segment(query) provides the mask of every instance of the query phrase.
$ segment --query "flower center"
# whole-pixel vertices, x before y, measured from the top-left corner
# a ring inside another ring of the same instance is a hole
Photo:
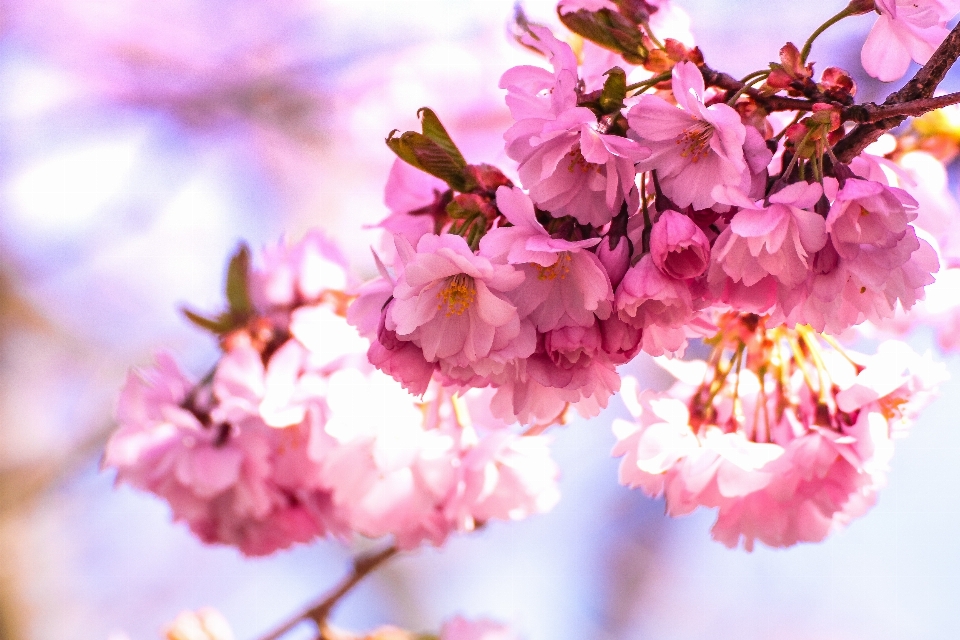
[[[585,173],[592,171],[600,172],[601,166],[587,161],[582,154],[580,146],[576,145],[567,156],[569,159],[568,171],[572,173],[576,170]]]
[[[681,146],[681,157],[688,158],[689,156],[691,162],[696,163],[700,160],[706,158],[709,153],[709,145],[714,133],[714,127],[709,123],[702,121],[698,121],[678,135],[676,139],[676,144]]]
[[[470,308],[476,296],[476,288],[474,278],[462,273],[448,278],[446,283],[437,294],[439,302],[437,308],[441,310],[446,309],[446,316],[461,315]]]
[[[562,281],[570,271],[570,262],[572,262],[572,258],[568,252],[563,252],[559,254],[557,261],[554,264],[547,267],[536,265],[538,272],[538,279],[543,280],[554,280],[559,277]]]

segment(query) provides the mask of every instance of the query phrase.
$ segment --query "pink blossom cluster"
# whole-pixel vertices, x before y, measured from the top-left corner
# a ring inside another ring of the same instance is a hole
[[[439,545],[454,531],[469,531],[493,519],[515,520],[550,509],[558,499],[556,466],[550,457],[547,436],[523,436],[489,414],[481,391],[459,396],[435,383],[419,401],[362,360],[365,343],[343,318],[347,282],[345,266],[335,247],[317,233],[298,243],[265,250],[261,266],[250,270],[246,279],[252,308],[239,326],[225,327],[220,339],[225,352],[207,380],[190,381],[167,354],[159,354],[156,367],[130,374],[117,408],[118,429],[108,444],[103,466],[117,469],[117,479],[160,496],[169,503],[176,519],[184,521],[203,542],[235,545],[246,555],[260,555],[326,535],[344,537],[353,532],[372,537],[390,535],[405,550],[426,541]]]
[[[874,161],[862,157],[825,175],[815,152],[839,130],[829,105],[774,135],[777,122],[707,85],[695,51],[671,40],[666,52],[687,58],[673,63],[670,82],[647,79],[649,93],[631,96],[611,88],[619,68],[610,69],[602,89],[587,91],[597,80],[586,76],[574,50],[543,26],[529,25],[522,41],[545,57],[553,67],[521,66],[506,71],[501,81],[514,122],[505,134],[505,153],[515,162],[520,189],[504,174],[486,165],[464,166],[469,188],[402,155],[388,181],[386,199],[392,214],[381,224],[389,234],[378,279],[366,285],[350,312],[352,321],[371,342],[369,360],[415,393],[422,393],[432,378],[454,387],[495,389],[493,407],[500,420],[548,424],[572,406],[583,416],[594,416],[620,387],[616,368],[642,351],[654,356],[683,354],[689,338],[713,333],[712,319],[729,310],[770,316],[773,322],[838,333],[866,321],[879,322],[914,306],[940,266],[935,248],[916,233],[917,201],[889,181]],[[560,7],[563,11],[612,11],[611,2],[577,2]]]
[[[817,542],[864,513],[875,503],[878,489],[883,486],[893,448],[891,439],[904,432],[945,376],[945,367],[912,352],[905,344],[891,341],[881,345],[877,354],[856,364],[848,355],[821,348],[810,332],[764,331],[761,323],[760,334],[749,335],[743,343],[738,336],[727,344],[738,353],[729,361],[677,363],[672,369],[680,379],[666,394],[640,389],[632,379],[624,399],[636,421],[616,420],[614,456],[622,456],[620,482],[654,496],[665,496],[668,515],[687,515],[699,506],[717,508],[719,514],[712,530],[713,538],[732,548],[741,543],[751,551],[756,541],[778,548],[802,542]],[[741,327],[734,333],[750,334]]]

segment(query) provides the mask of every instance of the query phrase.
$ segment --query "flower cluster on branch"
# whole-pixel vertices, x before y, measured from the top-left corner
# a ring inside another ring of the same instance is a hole
[[[154,368],[131,374],[118,405],[118,428],[103,461],[120,480],[161,496],[198,537],[258,556],[316,538],[391,537],[390,549],[357,564],[340,588],[294,621],[313,619],[323,638],[351,638],[326,624],[331,609],[356,582],[392,555],[500,520],[517,520],[549,510],[559,498],[545,431],[575,413],[596,417],[622,385],[632,419],[615,422],[621,483],[665,499],[668,515],[685,515],[700,506],[718,509],[713,537],[731,547],[817,542],[869,510],[883,485],[894,445],[945,377],[945,369],[892,339],[871,356],[846,350],[830,334],[904,332],[918,319],[936,321],[942,346],[955,348],[960,316],[941,293],[923,302],[928,284],[955,281],[960,270],[959,203],[948,193],[943,165],[960,152],[960,127],[950,110],[922,115],[960,102],[960,93],[937,97],[934,90],[960,55],[960,29],[947,30],[960,4],[941,0],[853,0],[799,47],[787,42],[769,66],[739,79],[710,68],[692,40],[685,15],[666,0],[562,0],[557,17],[574,35],[564,37],[518,13],[514,27],[519,43],[541,56],[543,64],[509,68],[499,81],[514,123],[503,134],[508,166],[470,163],[432,109],[420,110],[421,131],[392,132],[385,142],[397,156],[386,187],[385,240],[374,256],[379,276],[362,284],[353,279],[337,247],[318,231],[254,257],[243,247],[229,263],[225,312],[211,318],[187,310],[189,319],[217,336],[224,354],[207,377],[193,382],[163,353]],[[817,35],[840,20],[873,12],[879,15],[861,52],[865,71],[884,81],[900,79],[914,60],[924,68],[881,104],[859,104],[850,72],[808,62]],[[670,390],[656,393],[618,370],[642,353],[653,356],[678,379]],[[438,636],[447,640],[513,638],[506,628],[456,618]],[[712,351],[704,361],[681,361],[690,340],[701,340]],[[368,638],[426,638],[391,628],[374,631]],[[891,134],[909,116],[924,116]]]

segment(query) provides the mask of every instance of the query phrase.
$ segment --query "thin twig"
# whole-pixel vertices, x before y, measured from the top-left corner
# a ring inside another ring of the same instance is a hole
[[[313,620],[321,631],[321,637],[325,636],[326,621],[329,615],[338,602],[369,574],[382,564],[400,552],[397,546],[393,545],[377,553],[361,555],[354,559],[352,572],[347,576],[334,588],[326,594],[315,604],[310,606],[259,640],[277,640],[302,622],[308,620]]]

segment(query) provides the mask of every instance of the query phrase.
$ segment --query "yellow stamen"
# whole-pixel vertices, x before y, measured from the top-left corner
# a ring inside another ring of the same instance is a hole
[[[714,126],[704,121],[698,121],[676,137],[676,144],[681,146],[681,157],[685,158],[689,157],[691,162],[695,163],[707,157],[710,148],[709,145],[714,133]]]
[[[570,262],[572,262],[572,258],[568,252],[562,252],[555,263],[547,267],[536,265],[538,272],[538,279],[543,280],[554,280],[559,277],[562,281],[570,271]]]
[[[437,297],[439,301],[437,308],[441,310],[446,309],[446,316],[461,315],[470,308],[476,297],[476,286],[473,278],[462,273],[448,278],[443,288],[438,292]]]

